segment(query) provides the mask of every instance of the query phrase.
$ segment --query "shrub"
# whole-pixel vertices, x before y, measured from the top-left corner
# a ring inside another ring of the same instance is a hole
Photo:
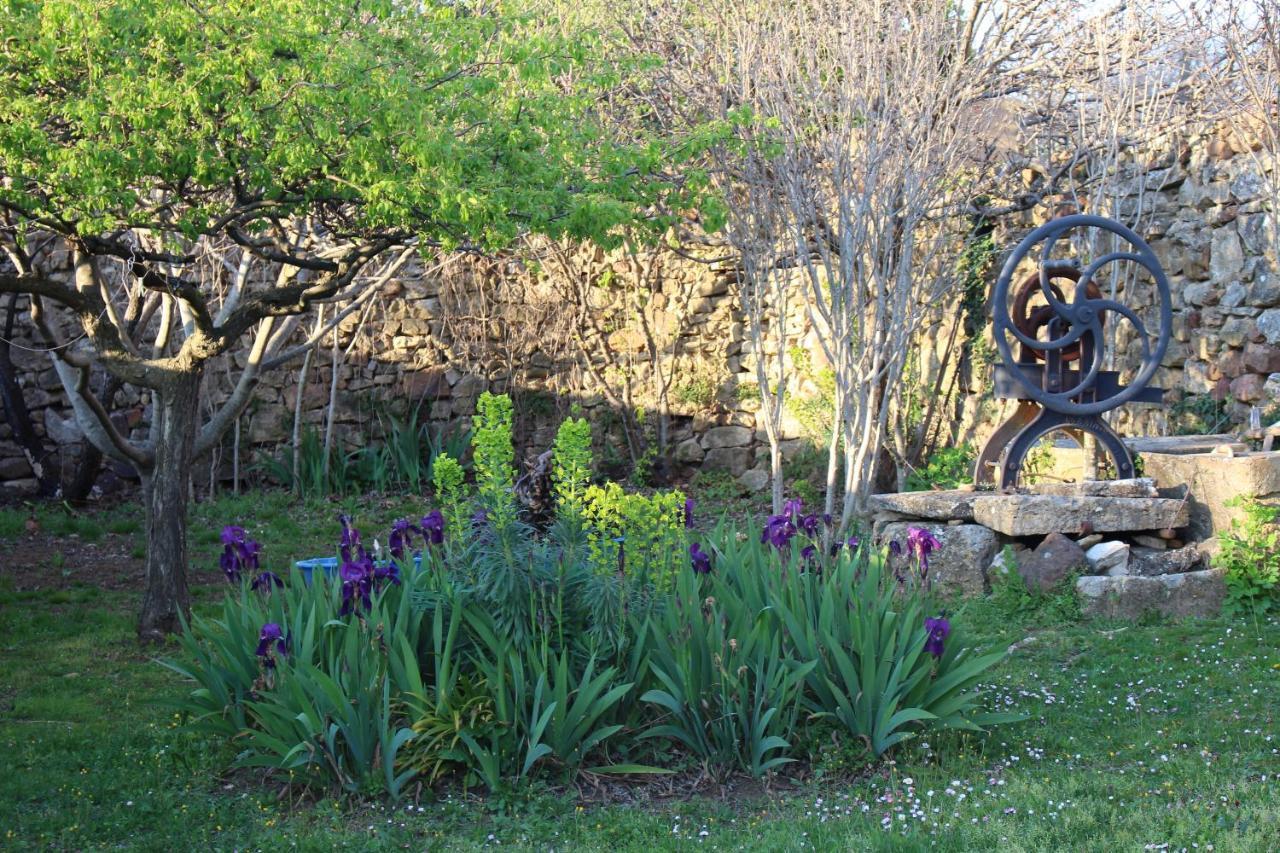
[[[1229,504],[1242,510],[1243,517],[1232,520],[1229,532],[1219,536],[1220,549],[1214,560],[1215,565],[1223,569],[1227,593],[1225,608],[1229,614],[1261,615],[1274,608],[1280,596],[1280,531],[1277,525],[1280,509],[1265,505],[1253,498],[1237,498]]]
[[[912,470],[905,479],[906,491],[921,491],[935,489],[953,489],[972,481],[976,452],[971,444],[967,443],[954,447],[940,448],[930,455],[925,465],[921,468]]]
[[[678,491],[659,492],[648,495],[627,492],[614,482],[601,486],[589,486],[584,493],[584,516],[588,529],[589,552],[593,570],[599,574],[618,573],[635,577],[664,589],[669,588],[675,570],[685,565],[685,495]]]

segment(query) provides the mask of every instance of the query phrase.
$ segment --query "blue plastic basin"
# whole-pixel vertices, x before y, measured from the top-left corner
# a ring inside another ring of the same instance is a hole
[[[304,582],[309,585],[312,579],[313,573],[317,571],[323,571],[325,575],[331,579],[336,578],[339,570],[339,562],[337,557],[318,557],[296,561],[295,566],[303,576]],[[415,573],[421,570],[421,554],[415,554],[413,561]]]

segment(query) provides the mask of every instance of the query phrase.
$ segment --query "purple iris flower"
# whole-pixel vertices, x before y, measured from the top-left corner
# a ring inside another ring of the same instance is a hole
[[[854,535],[848,538],[846,545],[850,550],[856,550],[859,546],[860,541],[858,536]]]
[[[802,499],[797,498],[788,500],[784,503],[781,515],[791,518],[800,515],[803,511],[803,503]]]
[[[284,588],[284,583],[280,577],[273,572],[269,571],[264,571],[254,579],[251,585],[251,589],[255,591],[270,591],[272,587],[279,588]]]
[[[694,527],[694,512],[695,502],[692,497],[686,497],[684,504],[684,525],[686,529]]]
[[[381,566],[376,567],[374,571],[374,577],[379,580],[388,580],[398,586],[401,582],[399,566],[396,562],[389,562]]]
[[[259,555],[261,550],[260,544],[248,537],[243,527],[229,525],[222,528],[221,539],[224,546],[220,561],[220,566],[230,583],[238,583],[243,572],[257,571],[260,567]]]
[[[260,639],[256,651],[256,655],[263,659],[264,664],[269,668],[274,667],[275,663],[273,655],[277,650],[282,656],[288,653],[288,643],[279,624],[270,622],[263,625],[260,632]]]
[[[808,536],[813,536],[817,534],[819,527],[819,517],[815,514],[809,514],[798,519],[798,527]]]
[[[343,603],[340,615],[349,615],[353,610],[357,598],[367,611],[371,606],[371,595],[373,583],[376,573],[372,558],[360,547],[355,560],[344,560],[340,568],[339,573],[342,583]]]
[[[789,517],[785,515],[777,515],[769,517],[762,533],[761,542],[769,544],[779,550],[785,549],[797,531],[795,526]]]
[[[352,517],[346,514],[342,514],[338,517],[342,527],[342,532],[339,544],[341,554],[344,561],[351,561],[353,553],[362,550],[360,533],[352,524]]]
[[[692,569],[697,574],[709,574],[712,569],[711,557],[701,549],[699,543],[693,543],[689,549]]]
[[[404,560],[407,551],[412,549],[414,542],[415,536],[425,536],[424,530],[407,519],[401,518],[393,522],[392,528],[388,541],[388,548],[393,560]]]
[[[892,540],[889,544],[889,549],[893,556],[901,556],[903,552],[902,545],[896,540]]]
[[[445,525],[445,520],[440,509],[436,509],[421,518],[421,530],[424,536],[430,544],[440,545],[443,541]]]
[[[807,561],[812,561],[816,558],[817,552],[816,545],[810,544],[804,547],[801,551],[801,556]]]
[[[945,641],[951,630],[949,622],[943,615],[936,618],[926,618],[925,627],[928,634],[924,649],[936,658],[940,658],[943,654]]]
[[[940,541],[927,529],[919,527],[908,527],[907,544],[908,552],[919,560],[922,576],[926,576],[928,572],[928,556],[941,547]]]

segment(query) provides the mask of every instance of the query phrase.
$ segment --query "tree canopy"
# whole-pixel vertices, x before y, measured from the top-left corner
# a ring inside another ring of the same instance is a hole
[[[0,16],[0,177],[0,204],[23,219],[64,234],[103,239],[130,227],[194,238],[224,232],[243,245],[260,244],[271,224],[305,212],[340,239],[402,233],[450,248],[464,243],[493,248],[527,230],[608,240],[613,230],[671,186],[651,180],[665,154],[657,145],[611,143],[590,112],[601,91],[614,84],[616,69],[599,61],[591,32],[560,32],[526,3],[360,2],[337,4],[295,0],[158,2],[154,0],[7,0]]]

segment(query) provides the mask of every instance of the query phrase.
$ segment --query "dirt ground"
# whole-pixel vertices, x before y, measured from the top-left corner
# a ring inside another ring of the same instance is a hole
[[[75,536],[55,536],[39,532],[0,542],[0,577],[10,577],[18,590],[62,589],[73,582],[108,590],[143,588],[143,560],[132,556],[133,537],[106,533],[98,541],[86,542]]]

